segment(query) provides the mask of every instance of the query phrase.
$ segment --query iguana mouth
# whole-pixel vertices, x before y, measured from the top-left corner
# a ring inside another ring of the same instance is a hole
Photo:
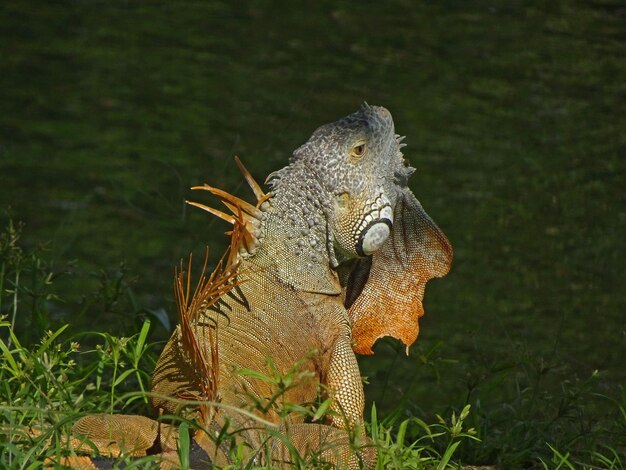
[[[368,224],[359,231],[359,237],[355,247],[357,254],[362,257],[370,255],[380,249],[389,236],[393,225],[393,210],[388,205],[369,214],[364,218],[363,223]]]

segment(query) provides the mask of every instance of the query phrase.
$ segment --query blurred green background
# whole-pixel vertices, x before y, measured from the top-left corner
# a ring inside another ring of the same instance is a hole
[[[389,108],[399,133],[407,135],[405,154],[418,170],[410,183],[416,195],[453,244],[456,256],[451,274],[428,285],[420,337],[409,358],[393,340],[378,344],[377,356],[360,361],[368,381],[366,393],[384,411],[398,410],[423,416],[470,402],[486,440],[518,432],[508,442],[524,444],[525,429],[515,429],[515,420],[542,426],[554,437],[553,418],[563,418],[583,435],[590,424],[613,418],[601,405],[590,405],[591,418],[562,414],[562,397],[593,380],[591,393],[626,404],[626,252],[626,4],[618,1],[395,1],[387,2],[319,1],[305,7],[294,2],[126,2],[122,1],[4,2],[0,8],[0,222],[23,221],[22,244],[29,249],[41,245],[41,255],[55,274],[54,298],[42,286],[32,288],[32,305],[21,303],[17,330],[36,341],[41,328],[70,321],[73,332],[89,329],[134,333],[143,317],[155,317],[153,339],[168,337],[166,314],[175,322],[171,285],[174,266],[191,252],[200,255],[208,244],[216,260],[226,244],[226,225],[184,205],[190,186],[206,182],[250,197],[231,158],[238,154],[258,180],[280,167],[317,126],[352,112],[364,101]],[[47,312],[37,318],[32,308]]]

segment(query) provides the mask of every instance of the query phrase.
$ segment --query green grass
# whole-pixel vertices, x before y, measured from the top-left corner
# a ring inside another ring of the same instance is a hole
[[[4,468],[37,468],[44,462],[60,462],[62,457],[76,454],[66,442],[72,423],[82,416],[97,413],[136,413],[145,412],[146,393],[128,391],[137,386],[144,388],[146,372],[137,367],[146,352],[146,338],[150,323],[146,322],[141,332],[130,337],[114,337],[108,334],[95,334],[96,348],[83,352],[78,342],[63,337],[66,326],[45,335],[39,343],[27,349],[14,334],[8,321],[0,320],[0,331],[7,341],[0,339],[0,349],[3,359],[0,380],[2,387],[0,391],[0,462]],[[378,468],[444,469],[451,465],[457,448],[464,438],[476,439],[474,430],[462,428],[471,408],[467,406],[457,417],[454,413],[449,421],[439,418],[438,423],[430,425],[415,417],[396,423],[388,420],[378,423],[376,409],[372,406],[372,418],[368,432],[379,451]],[[180,425],[181,438],[179,444],[181,468],[188,468],[189,456],[189,436],[187,429],[195,424],[182,421]],[[317,456],[297,456],[298,468],[310,468]],[[319,420],[324,416],[326,408],[321,406],[310,411],[312,420]],[[412,441],[406,438],[410,427],[421,436]],[[139,460],[142,465],[154,461],[154,457]],[[130,463],[128,456],[120,458],[118,464]],[[228,431],[226,439],[238,433],[237,429]],[[294,383],[288,376],[279,382]],[[286,411],[292,412],[296,407],[287,405]],[[239,465],[249,465],[248,461],[240,460]],[[237,463],[237,448],[232,455]]]
[[[509,468],[623,468],[626,461],[626,395],[617,400],[604,394],[601,374],[595,372],[585,380],[576,380],[567,369],[533,357],[520,350],[511,355],[517,360],[507,367],[482,372],[479,377],[466,377],[467,393],[464,402],[451,403],[437,415],[420,409],[405,396],[381,419],[376,404],[369,405],[367,432],[378,449],[378,468],[446,469],[478,464]],[[73,452],[66,442],[72,423],[82,416],[97,413],[150,414],[147,392],[151,372],[162,343],[153,343],[154,320],[145,319],[139,327],[128,326],[127,336],[117,336],[107,332],[71,332],[67,324],[48,332],[40,328],[33,318],[50,316],[51,301],[64,305],[55,294],[55,278],[38,252],[24,249],[20,244],[19,226],[10,223],[0,237],[0,280],[2,307],[5,314],[0,321],[0,353],[2,357],[0,372],[0,457],[2,466],[8,468],[36,468],[47,459],[54,461]],[[300,410],[315,422],[327,412],[326,401],[307,409],[280,402],[281,394],[300,379],[295,368],[292,375],[266,377],[278,391],[258,408],[280,407],[279,415]],[[418,348],[413,352],[424,368],[441,381],[448,373],[446,366],[458,362],[441,358],[439,350],[423,352]],[[125,289],[104,284],[89,302],[113,304],[126,297]],[[15,325],[22,321],[31,324],[30,342],[26,342],[15,334]],[[180,442],[181,465],[186,462],[189,443],[185,437]],[[315,456],[297,456],[302,467],[315,463]],[[223,439],[230,439],[238,430],[224,430]],[[45,293],[34,294],[33,286],[45,286]],[[18,317],[38,305],[41,311]],[[502,390],[506,388],[507,402],[499,402]],[[149,457],[133,464],[150,465]],[[197,425],[183,421],[183,430]],[[240,449],[233,449],[233,456],[242,456]],[[556,389],[545,384],[559,381]],[[99,295],[103,290],[113,292],[107,296]],[[49,302],[32,301],[42,296]],[[40,431],[33,437],[32,429]],[[244,370],[241,374],[255,374]]]
[[[2,297],[4,308],[10,314],[0,317],[0,351],[2,358],[0,373],[0,460],[5,468],[36,468],[44,462],[59,462],[62,456],[74,455],[74,451],[66,442],[72,423],[82,416],[99,413],[149,414],[147,388],[159,347],[150,343],[151,321],[145,320],[139,331],[127,336],[115,336],[107,332],[81,332],[70,334],[67,323],[54,331],[45,331],[33,320],[36,316],[18,318],[19,306],[33,295],[32,283],[47,285],[45,299],[63,303],[54,293],[54,275],[48,271],[38,253],[23,250],[19,243],[20,227],[10,223],[0,238]],[[373,405],[368,434],[380,451],[378,468],[443,468],[451,462],[456,449],[465,437],[474,439],[475,430],[462,428],[470,410],[468,405],[458,417],[453,413],[449,422],[440,417],[436,424],[429,425],[417,418],[406,419],[396,425],[391,419],[379,421]],[[261,412],[275,407],[281,416],[296,411],[308,413],[311,420],[318,421],[327,413],[329,401],[324,401],[309,410],[295,404],[282,403],[281,396],[303,378],[294,365],[293,373],[284,376],[260,377],[271,383],[278,392],[256,406]],[[121,288],[105,285],[98,292],[111,290],[115,295],[90,300],[95,303],[114,303],[125,294]],[[186,429],[195,424],[182,421],[183,437],[180,442],[181,465],[185,468],[189,446]],[[32,328],[30,343],[26,344],[15,334],[15,323],[26,321]],[[296,456],[302,468],[315,462],[315,456]],[[42,318],[50,314],[44,301],[37,315]],[[224,430],[224,440],[237,434],[236,430]],[[420,436],[411,441],[405,437],[409,431]],[[258,376],[258,372],[242,370],[241,374]],[[133,464],[148,464],[151,459],[143,459]],[[119,463],[130,462],[127,458],[122,458]],[[31,307],[38,302],[27,302]],[[19,281],[26,278],[30,283]],[[238,455],[234,448],[234,459]]]
[[[108,350],[107,338],[134,337],[150,319],[146,350],[138,366],[140,378],[150,373],[158,350],[171,331],[175,310],[171,290],[171,268],[190,252],[201,253],[208,244],[215,260],[226,244],[225,226],[185,207],[189,187],[206,182],[237,193],[245,185],[230,159],[239,154],[258,180],[281,167],[317,126],[354,111],[362,101],[386,106],[392,112],[398,133],[407,134],[406,156],[417,169],[409,184],[452,243],[456,255],[450,275],[428,284],[419,340],[407,358],[395,342],[381,341],[374,357],[360,358],[370,413],[373,403],[395,440],[401,422],[417,417],[430,424],[472,405],[466,421],[481,440],[464,439],[454,452],[454,461],[512,468],[621,468],[626,450],[624,426],[625,388],[626,234],[624,150],[626,146],[624,5],[618,0],[501,2],[481,0],[357,2],[341,0],[315,2],[306,10],[263,0],[244,4],[215,0],[203,2],[41,2],[23,0],[0,4],[0,223],[5,227],[11,218],[25,222],[21,240],[17,224],[1,238],[0,310],[27,351],[35,352],[46,331],[69,325],[57,339],[83,345],[75,360],[87,383],[97,384],[98,345]],[[109,387],[131,366],[121,352],[123,366],[112,380],[113,366],[102,369],[100,390],[85,392],[86,409],[109,409],[112,397]],[[113,394],[142,390],[136,370],[116,386]],[[413,420],[407,425],[405,441],[412,443],[425,435]],[[142,398],[134,398],[128,411],[145,411]],[[448,441],[432,445],[444,456]]]

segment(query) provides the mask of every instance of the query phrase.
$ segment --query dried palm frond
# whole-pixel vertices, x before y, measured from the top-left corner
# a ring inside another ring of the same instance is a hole
[[[271,197],[271,193],[264,193],[260,186],[253,177],[241,161],[238,156],[235,156],[235,161],[236,163],[254,194],[257,200],[257,208]]]
[[[206,211],[234,225],[240,223],[241,237],[238,245],[234,245],[238,249],[240,245],[244,247],[248,253],[254,253],[260,244],[259,239],[260,234],[259,229],[261,222],[265,216],[261,207],[272,195],[269,193],[264,193],[262,189],[242,163],[238,157],[234,158],[245,179],[252,190],[257,200],[256,206],[251,204],[244,200],[218,188],[205,184],[201,186],[197,186],[190,188],[193,190],[202,190],[207,191],[215,196],[230,210],[232,214],[228,214],[216,209],[197,202],[185,201],[189,204]],[[234,232],[227,232],[228,235]]]
[[[241,284],[237,277],[239,273],[239,264],[236,248],[240,243],[243,229],[243,224],[239,216],[234,222],[234,226],[231,232],[231,244],[212,272],[207,277],[208,253],[207,249],[203,266],[195,288],[192,294],[191,285],[193,255],[190,255],[186,270],[184,270],[182,261],[179,269],[175,270],[174,291],[177,307],[179,313],[182,344],[187,353],[193,368],[197,371],[200,388],[200,396],[190,396],[185,398],[208,402],[219,401],[218,391],[219,375],[219,354],[217,337],[219,333],[217,327],[213,328],[206,327],[196,328],[195,323],[200,313],[208,309],[230,290]],[[199,409],[202,424],[210,423],[213,411],[210,406],[202,404]]]
[[[240,264],[239,250],[242,246],[251,254],[259,245],[259,227],[265,215],[260,207],[271,195],[265,193],[236,156],[236,162],[257,199],[257,206],[253,205],[220,189],[205,185],[190,188],[196,190],[205,190],[216,196],[231,211],[232,215],[199,203],[186,201],[189,204],[204,210],[232,224],[232,230],[226,232],[231,238],[229,247],[211,274],[207,276],[208,249],[206,255],[200,277],[193,293],[191,293],[191,278],[192,256],[189,257],[187,269],[185,272],[181,261],[180,269],[175,272],[174,291],[180,318],[182,343],[198,376],[201,396],[186,396],[182,398],[204,401],[218,401],[219,357],[217,336],[219,332],[217,326],[197,328],[195,324],[199,314],[208,309],[226,293],[240,284],[237,278]],[[207,425],[211,420],[213,410],[208,406],[199,406],[201,423]]]

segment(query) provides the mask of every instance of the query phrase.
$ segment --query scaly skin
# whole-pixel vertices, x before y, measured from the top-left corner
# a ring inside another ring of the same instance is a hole
[[[301,454],[334,445],[323,456],[338,466],[357,467],[360,457],[367,468],[375,462],[375,450],[363,449],[360,456],[351,449],[349,436],[362,429],[364,398],[363,388],[354,350],[367,354],[378,336],[395,335],[409,345],[417,335],[417,319],[422,313],[421,302],[425,283],[432,277],[444,275],[449,269],[452,253],[448,241],[426,214],[405,184],[414,169],[406,165],[390,113],[385,108],[366,106],[339,121],[319,127],[305,144],[295,151],[288,166],[270,176],[271,194],[258,211],[245,214],[253,241],[239,246],[237,286],[197,316],[191,325],[209,363],[220,364],[215,396],[223,405],[250,410],[265,420],[281,425]],[[168,413],[180,412],[176,402],[163,397],[202,396],[199,371],[194,368],[179,327],[165,347],[153,376],[154,406]],[[256,375],[237,373],[244,368],[271,377],[270,358],[279,374],[288,374],[297,363],[297,373],[303,373],[301,383],[285,392],[284,402],[307,405],[317,399],[321,384],[331,403],[332,412],[325,424],[303,424],[302,417],[292,412],[283,420],[275,408],[260,410],[258,405],[274,393],[276,388]],[[230,421],[232,428],[258,427],[253,419],[226,406],[216,408],[209,427],[216,431]],[[272,441],[269,455],[256,455],[256,462],[287,459],[287,449],[277,440]],[[229,463],[226,452],[205,439],[200,443],[218,466]],[[264,433],[249,429],[240,436],[253,450],[261,447]],[[213,357],[209,342],[209,332],[216,341],[219,357]]]

